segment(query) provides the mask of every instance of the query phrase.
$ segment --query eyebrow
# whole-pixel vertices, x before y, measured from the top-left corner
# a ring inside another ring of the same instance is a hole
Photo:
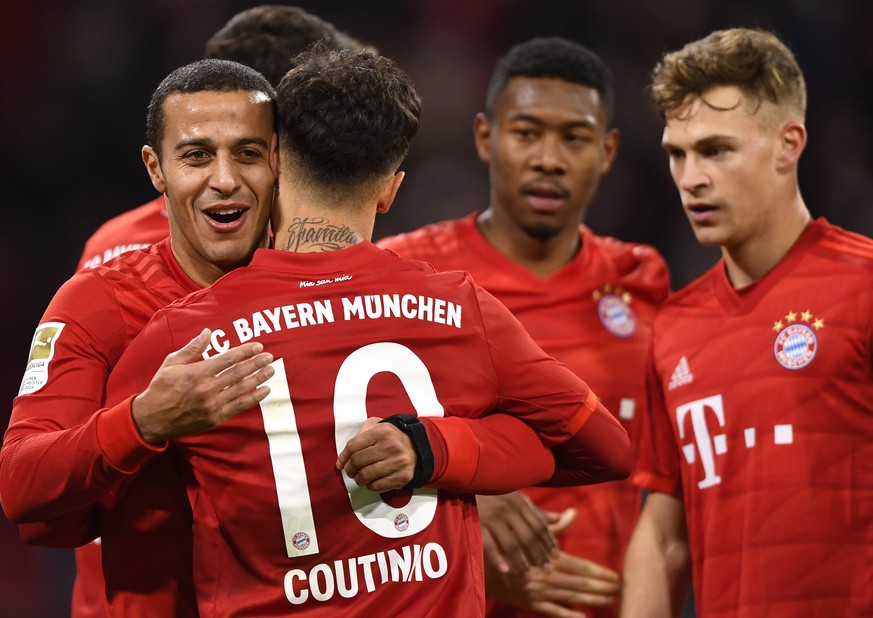
[[[511,122],[525,121],[540,125],[547,124],[542,118],[538,116],[522,112],[511,115],[508,120]],[[592,129],[596,127],[596,122],[587,116],[582,119],[559,123],[564,127],[569,127],[573,128],[578,127]]]
[[[701,150],[718,143],[729,141],[733,142],[735,138],[725,135],[718,134],[716,135],[708,136],[692,143],[690,148],[694,150]],[[667,141],[662,141],[661,146],[664,149],[687,150]]]
[[[205,138],[194,138],[190,139],[186,139],[179,142],[174,146],[174,150],[178,150],[187,147],[192,146],[209,147],[214,143],[213,140]],[[269,148],[268,143],[262,138],[253,136],[240,138],[233,142],[233,147],[235,148],[248,145],[258,145],[264,148]]]

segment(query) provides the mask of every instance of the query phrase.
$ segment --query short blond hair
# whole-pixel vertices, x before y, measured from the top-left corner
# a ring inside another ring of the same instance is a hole
[[[720,86],[736,86],[759,107],[765,101],[790,109],[803,120],[806,112],[806,86],[803,74],[792,52],[780,39],[770,32],[755,29],[736,28],[716,31],[675,51],[666,53],[652,71],[650,91],[652,102],[662,120],[682,106],[690,96],[700,96],[712,88]]]

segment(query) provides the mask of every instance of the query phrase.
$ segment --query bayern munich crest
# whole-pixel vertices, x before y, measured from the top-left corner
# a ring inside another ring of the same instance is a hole
[[[598,317],[605,328],[612,334],[618,337],[626,338],[632,336],[636,331],[637,324],[635,315],[630,305],[632,298],[630,294],[622,289],[607,285],[602,290],[598,290],[593,293],[593,297],[597,304]]]
[[[405,531],[409,526],[409,520],[406,514],[401,513],[396,516],[394,520],[394,524],[395,528],[399,531]]]
[[[809,311],[800,313],[790,312],[784,317],[785,321],[779,320],[773,324],[773,330],[778,332],[774,345],[774,354],[778,363],[786,369],[793,370],[801,369],[809,364],[816,355],[819,345],[816,332],[824,327],[824,320],[815,318]]]
[[[310,544],[310,539],[309,535],[303,532],[297,532],[292,538],[292,542],[294,547],[298,550],[304,550],[308,548]]]

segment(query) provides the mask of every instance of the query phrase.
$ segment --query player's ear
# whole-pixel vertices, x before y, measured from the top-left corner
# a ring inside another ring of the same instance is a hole
[[[158,192],[162,193],[166,193],[166,185],[158,156],[154,149],[147,145],[142,147],[142,158],[153,185]]]
[[[805,147],[807,140],[807,133],[804,125],[801,122],[794,121],[784,124],[780,130],[778,149],[776,159],[776,168],[780,173],[789,172],[796,169],[800,157]]]
[[[490,144],[492,129],[491,122],[484,113],[478,113],[475,117],[473,123],[473,128],[475,144],[478,155],[481,161],[487,164],[490,163]]]
[[[405,172],[399,171],[391,176],[383,188],[377,200],[377,213],[386,213],[389,209],[395,198],[398,190],[405,176]]]
[[[620,130],[613,128],[606,133],[603,140],[603,157],[601,161],[599,173],[606,174],[611,168],[619,149],[621,139]]]
[[[278,178],[279,168],[279,160],[278,137],[276,133],[274,133],[271,139],[270,145],[269,158],[270,166],[275,178]]]

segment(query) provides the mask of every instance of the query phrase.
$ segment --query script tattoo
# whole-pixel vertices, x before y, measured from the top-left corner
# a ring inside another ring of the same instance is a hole
[[[301,245],[306,244],[319,248],[323,251],[330,251],[339,250],[357,244],[359,240],[355,232],[345,225],[331,225],[326,218],[294,218],[288,229],[289,237],[283,249],[287,251],[298,251]]]

